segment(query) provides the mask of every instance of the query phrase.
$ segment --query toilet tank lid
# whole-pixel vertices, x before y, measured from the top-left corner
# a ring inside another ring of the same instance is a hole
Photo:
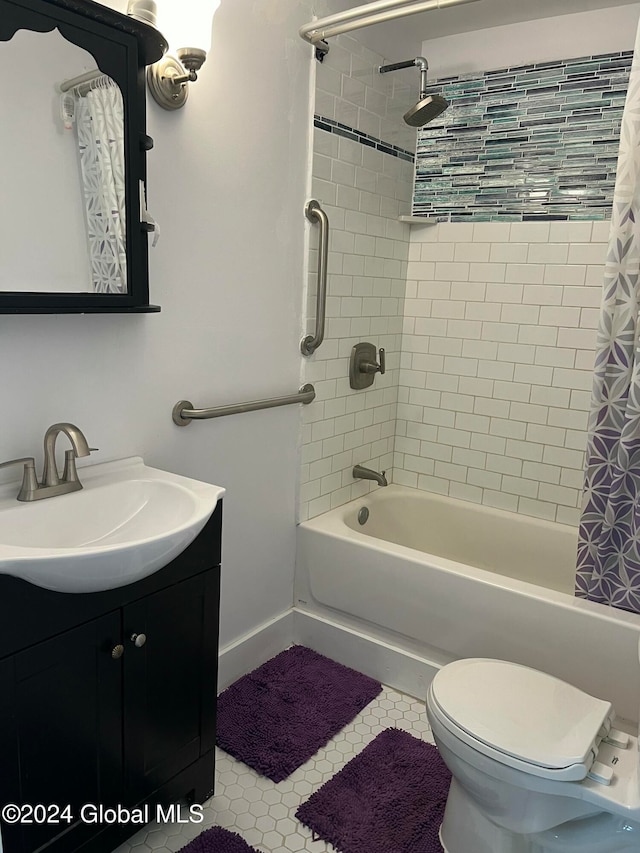
[[[557,678],[518,664],[488,659],[467,659],[451,663],[438,672],[431,685],[431,694],[451,722],[473,738],[500,752],[526,763],[550,769],[559,769],[578,764],[584,764],[586,774],[594,759],[600,739],[604,736],[615,716],[611,703],[596,698]]]

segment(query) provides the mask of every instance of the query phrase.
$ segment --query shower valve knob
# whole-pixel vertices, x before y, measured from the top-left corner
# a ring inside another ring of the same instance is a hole
[[[378,372],[382,375],[385,374],[386,367],[385,362],[385,349],[380,347],[379,354],[379,363],[373,362],[368,362],[364,361],[360,363],[360,372],[370,374],[374,374]]]
[[[370,387],[373,382],[376,373],[384,374],[386,369],[385,349],[380,347],[379,354],[379,364],[376,360],[377,352],[375,345],[369,342],[363,342],[355,345],[352,349],[349,367],[350,388],[359,390]]]

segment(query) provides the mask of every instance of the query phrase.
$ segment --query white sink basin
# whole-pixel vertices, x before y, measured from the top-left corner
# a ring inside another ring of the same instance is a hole
[[[30,503],[16,501],[19,483],[0,486],[0,573],[16,576],[41,587],[59,592],[86,593],[116,588],[144,578],[165,566],[188,546],[204,526],[224,492],[223,488],[145,466],[141,457],[79,468],[79,476],[84,488],[76,492]]]

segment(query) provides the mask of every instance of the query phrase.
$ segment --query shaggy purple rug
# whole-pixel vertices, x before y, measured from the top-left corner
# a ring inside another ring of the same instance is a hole
[[[203,832],[192,841],[180,850],[179,853],[257,853],[256,849],[251,847],[237,834],[220,827],[214,827]]]
[[[390,728],[382,732],[360,753],[298,808],[295,816],[319,837],[343,853],[443,853],[438,834],[443,817],[451,776],[436,748],[399,729]]]
[[[380,683],[302,646],[293,646],[234,683],[218,697],[217,728],[217,743],[223,750],[275,782],[280,782],[308,760],[378,695],[382,688]]]

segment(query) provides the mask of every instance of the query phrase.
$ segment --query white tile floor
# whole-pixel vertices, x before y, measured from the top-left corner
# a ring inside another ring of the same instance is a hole
[[[287,779],[277,784],[259,775],[250,768],[218,749],[216,760],[216,795],[205,803],[203,824],[149,824],[113,853],[175,853],[206,828],[216,824],[238,833],[251,845],[263,853],[282,853],[304,851],[311,853],[336,853],[326,842],[312,840],[311,832],[294,817],[300,803],[331,777],[383,730],[390,727],[400,728],[423,740],[433,743],[423,703],[385,687],[380,695],[320,751]]]

